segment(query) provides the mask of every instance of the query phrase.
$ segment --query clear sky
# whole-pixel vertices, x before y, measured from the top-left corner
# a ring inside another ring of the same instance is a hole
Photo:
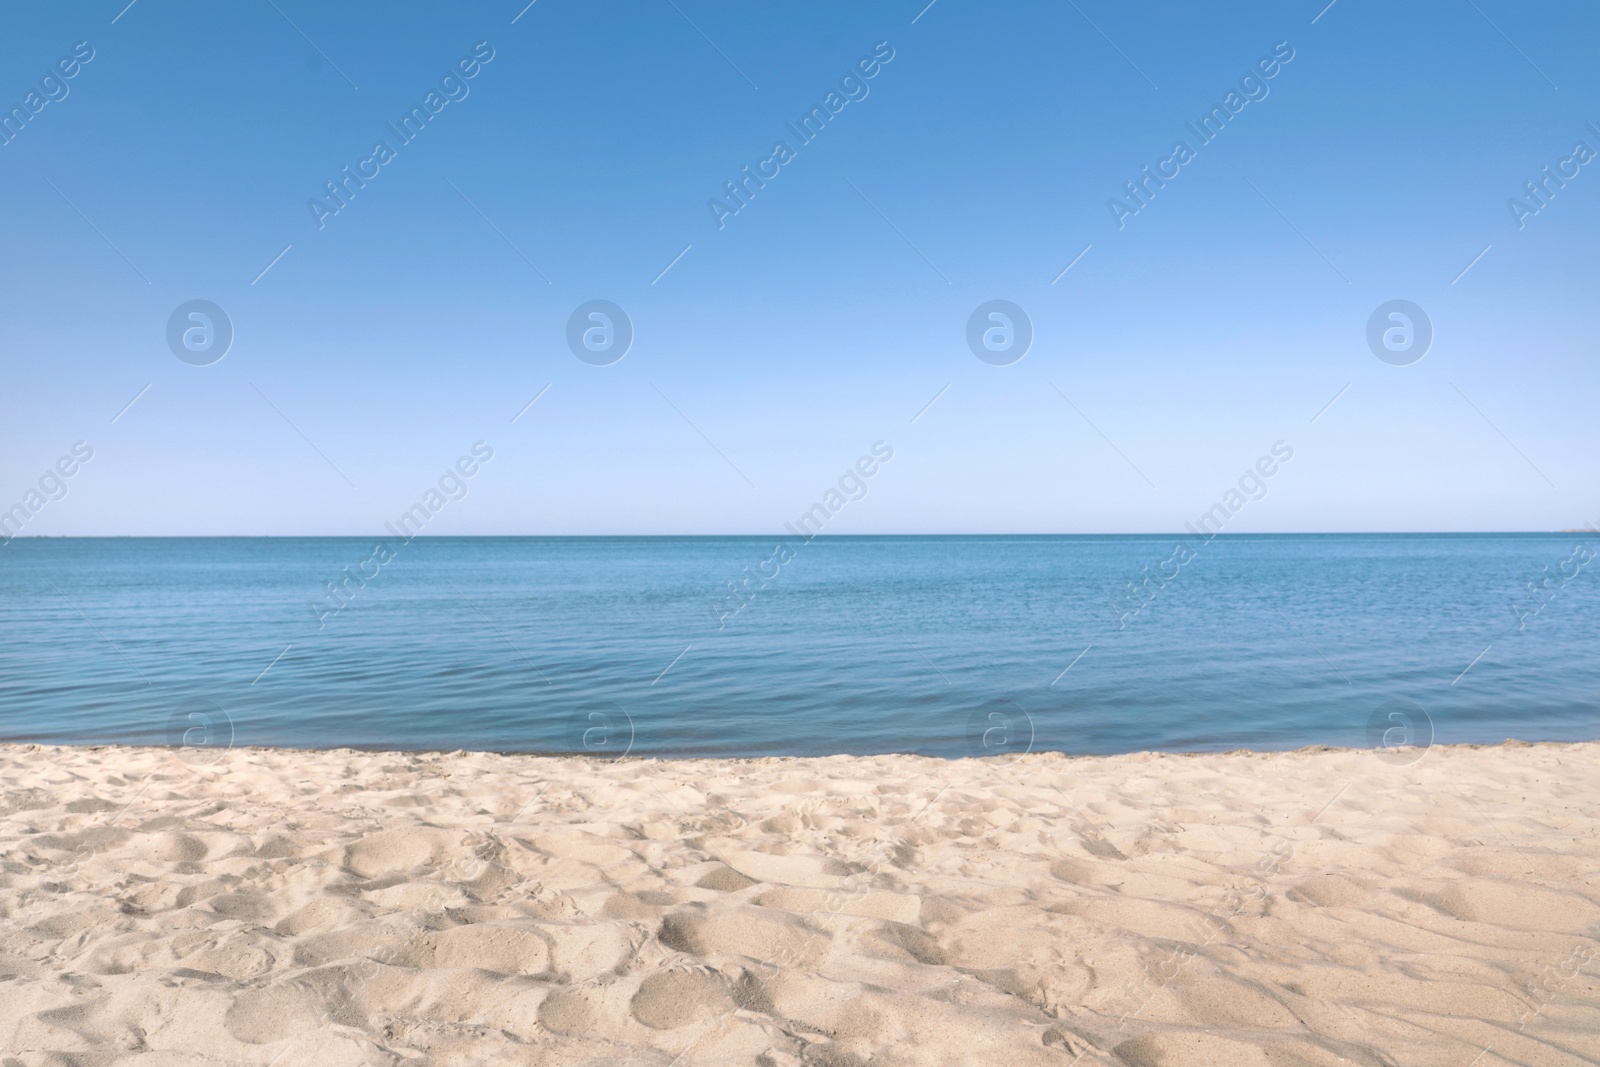
[[[372,534],[419,501],[477,441],[494,449],[429,534],[770,533],[812,507],[879,440],[894,452],[827,528],[839,532],[1174,532],[1219,501],[1277,441],[1293,450],[1229,531],[1542,530],[1599,522],[1596,336],[1600,171],[1573,148],[1600,150],[1600,12],[1590,3],[1321,1],[1235,4],[927,1],[769,5],[683,0],[311,4],[303,0],[6,4],[0,47],[0,103],[11,117],[0,152],[0,511],[31,499],[26,534]],[[1425,357],[1400,366],[1377,357],[1366,336],[1374,309],[1397,298],[1422,307],[1434,333]],[[193,299],[220,305],[235,333],[224,359],[199,367],[173,354],[168,319]],[[1022,307],[1034,335],[1023,359],[996,366],[968,348],[968,317],[991,299]],[[569,316],[595,299],[624,308],[635,336],[619,362],[583,361],[567,344]],[[747,166],[771,176],[737,213],[723,186]],[[346,169],[371,175],[338,210],[323,186]],[[1171,175],[1142,206],[1123,192],[1146,168]],[[1547,167],[1570,175],[1535,202],[1523,189]],[[94,453],[67,478],[47,475],[82,440]],[[790,127],[816,107],[830,117],[807,143]],[[408,143],[392,129],[416,106],[428,119]],[[1209,143],[1191,129],[1220,105]]]

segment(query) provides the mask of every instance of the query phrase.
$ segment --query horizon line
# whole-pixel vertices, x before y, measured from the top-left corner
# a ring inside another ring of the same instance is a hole
[[[1574,534],[1600,534],[1600,529],[1590,528],[1474,530],[1358,530],[1219,532],[1200,535],[1203,539],[1267,537],[1430,537],[1453,536],[1540,536]],[[995,538],[1196,537],[1192,531],[1049,532],[1041,531],[1016,531],[1012,532],[961,532],[817,533],[797,539],[806,541],[887,538]],[[43,541],[80,540],[311,540],[343,540],[394,539],[388,534],[19,534],[0,539],[0,547],[18,540]],[[711,533],[665,534],[629,533],[562,534],[495,533],[489,534],[417,534],[402,538],[406,542],[417,540],[478,540],[501,539],[574,540],[626,539],[635,540],[771,539],[792,540],[796,537],[780,533]]]

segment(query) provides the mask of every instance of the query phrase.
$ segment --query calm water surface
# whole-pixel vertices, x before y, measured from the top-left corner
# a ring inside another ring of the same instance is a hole
[[[1428,717],[1438,742],[1595,739],[1600,702],[1600,564],[1573,550],[1587,535],[1222,536],[1175,558],[1176,537],[843,537],[791,543],[780,565],[772,538],[441,538],[392,543],[378,560],[373,539],[18,539],[0,548],[0,738],[55,743],[233,743],[239,745],[596,752],[673,756],[912,752],[951,756],[1027,747],[1085,753],[1367,744],[1369,719],[1399,705]],[[327,588],[347,575],[365,576],[335,601]],[[736,601],[729,588],[749,573],[753,588]],[[1531,600],[1526,584],[1549,579],[1545,593]]]

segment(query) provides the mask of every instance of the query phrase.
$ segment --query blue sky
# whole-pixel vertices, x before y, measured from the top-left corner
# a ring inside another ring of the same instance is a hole
[[[1365,0],[1238,4],[1223,14],[1183,4],[934,2],[755,7],[707,0],[430,4],[108,2],[9,6],[0,52],[0,104],[13,109],[84,40],[95,54],[0,150],[0,265],[7,297],[0,335],[0,510],[15,504],[81,439],[95,454],[26,525],[26,534],[369,534],[411,506],[478,440],[496,451],[430,534],[769,533],[811,506],[879,439],[896,453],[828,532],[1174,532],[1218,501],[1277,440],[1295,452],[1229,531],[1540,530],[1599,522],[1594,307],[1600,164],[1584,165],[1520,230],[1506,203],[1583,140],[1600,151],[1600,14],[1580,2],[1529,10],[1498,0],[1384,5]],[[1420,304],[1436,332],[1428,355],[1407,367],[1381,362],[1366,345],[1368,315],[1391,298]],[[1008,367],[979,361],[964,340],[968,315],[992,298],[1021,305],[1034,325],[1031,351]],[[207,367],[179,361],[164,337],[173,309],[198,298],[223,307],[236,333],[227,357]],[[597,298],[625,308],[636,336],[623,360],[594,367],[566,347],[568,315]],[[1294,54],[1209,145],[1186,130],[1283,42]],[[408,145],[388,129],[482,41],[494,54]],[[1183,138],[1196,157],[1119,229],[1106,202]],[[787,130],[877,48],[894,54],[808,145]],[[320,229],[307,201],[383,139],[395,156]],[[721,229],[707,202],[784,139],[796,153]]]

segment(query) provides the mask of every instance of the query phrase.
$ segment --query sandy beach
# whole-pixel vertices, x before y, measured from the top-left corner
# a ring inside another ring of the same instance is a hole
[[[1600,859],[1595,782],[1600,743],[1435,747],[1409,766],[1350,750],[957,761],[901,756],[656,762],[490,755],[232,750],[192,761],[171,749],[0,746],[0,1064],[13,1065],[709,1064],[790,1065],[1492,1065],[1600,1063]]]

